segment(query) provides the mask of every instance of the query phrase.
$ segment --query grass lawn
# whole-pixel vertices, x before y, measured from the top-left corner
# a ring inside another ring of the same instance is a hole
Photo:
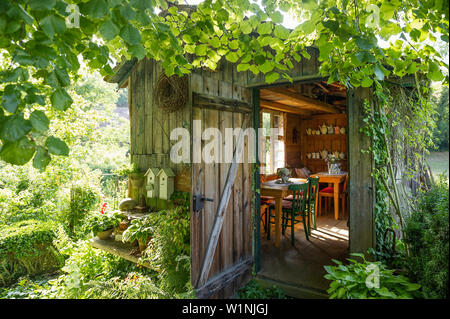
[[[429,156],[427,157],[427,161],[430,166],[435,181],[439,180],[439,175],[445,172],[448,179],[449,169],[449,152],[447,151],[445,152],[431,152]]]

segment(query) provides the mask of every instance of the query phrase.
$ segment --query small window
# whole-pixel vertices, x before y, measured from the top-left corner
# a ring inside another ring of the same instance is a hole
[[[261,168],[260,172],[263,174],[272,174],[276,173],[278,169],[285,166],[285,143],[284,130],[285,126],[284,119],[284,113],[280,112],[267,111],[263,111],[261,115],[261,126],[263,129],[264,135],[261,136],[260,147],[261,157]],[[276,136],[270,136],[271,132],[270,128],[274,128],[278,129]]]

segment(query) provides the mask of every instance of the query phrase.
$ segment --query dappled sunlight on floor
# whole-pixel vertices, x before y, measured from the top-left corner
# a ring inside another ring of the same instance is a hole
[[[317,222],[317,229],[313,230],[309,241],[306,239],[302,224],[298,223],[295,227],[295,245],[291,246],[291,233],[289,227],[286,231],[281,240],[281,247],[277,249],[274,245],[274,226],[271,227],[271,240],[266,240],[266,233],[261,228],[261,270],[260,274],[271,279],[293,285],[324,291],[328,288],[329,282],[323,277],[325,274],[324,266],[333,264],[332,259],[342,260],[348,257],[348,242],[349,234],[347,224],[347,220],[335,220],[330,214],[318,217]]]

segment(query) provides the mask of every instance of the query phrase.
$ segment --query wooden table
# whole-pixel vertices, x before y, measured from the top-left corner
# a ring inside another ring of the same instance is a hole
[[[339,174],[330,174],[327,172],[322,172],[320,173],[312,174],[311,177],[319,177],[319,183],[329,183],[333,184],[334,192],[334,210],[335,220],[339,220],[339,195],[340,197],[339,190],[339,184],[345,181],[346,175],[347,177],[347,172],[343,172]]]
[[[269,182],[262,183],[260,188],[260,194],[263,196],[267,196],[274,197],[275,201],[275,246],[280,248],[281,234],[281,226],[282,206],[282,202],[283,198],[287,196],[289,192],[288,189],[292,183],[288,184],[278,184],[274,181],[267,181]],[[295,178],[288,179],[295,184],[301,184],[306,183],[307,179]]]

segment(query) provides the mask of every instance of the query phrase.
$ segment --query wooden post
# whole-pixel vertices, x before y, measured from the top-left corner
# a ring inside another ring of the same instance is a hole
[[[348,112],[348,154],[349,176],[349,238],[350,252],[355,252],[366,253],[368,248],[375,248],[375,185],[371,173],[374,167],[374,159],[370,152],[363,153],[371,144],[371,139],[359,130],[364,124],[364,114],[363,107],[365,99],[372,99],[372,90],[365,88],[358,88],[353,90],[348,90],[347,97],[348,104],[347,108]]]
[[[251,116],[248,116],[243,122],[242,128],[238,137],[236,146],[234,149],[234,156],[227,175],[227,179],[223,190],[217,210],[213,226],[209,236],[208,242],[205,255],[197,282],[196,287],[200,287],[204,285],[208,277],[221,230],[224,218],[224,212],[226,207],[227,207],[238,168],[240,159],[242,158],[245,132],[246,124]]]
[[[251,94],[252,94],[253,116],[253,126],[256,131],[257,138],[255,148],[256,164],[254,165],[257,169],[254,170],[253,178],[254,180],[254,202],[253,209],[254,207],[253,216],[253,230],[252,253],[254,257],[254,271],[259,272],[261,267],[260,258],[260,241],[261,237],[260,230],[260,219],[261,215],[260,198],[260,174],[259,151],[260,143],[258,131],[260,127],[260,102],[259,89],[252,89]]]

